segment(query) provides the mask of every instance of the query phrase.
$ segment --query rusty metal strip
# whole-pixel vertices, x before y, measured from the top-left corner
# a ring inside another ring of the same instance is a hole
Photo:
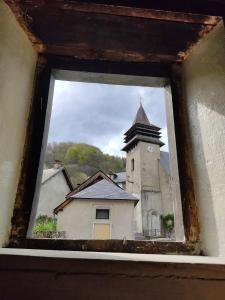
[[[192,165],[191,148],[189,136],[186,105],[183,96],[182,84],[181,67],[179,63],[174,64],[171,76],[171,85],[173,104],[174,119],[176,139],[179,173],[181,192],[181,197],[183,212],[185,235],[187,242],[198,242],[200,238],[200,228],[198,216],[198,212],[197,201],[195,196]]]

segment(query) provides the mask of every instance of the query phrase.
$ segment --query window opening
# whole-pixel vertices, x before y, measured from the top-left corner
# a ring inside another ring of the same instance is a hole
[[[109,209],[96,209],[96,219],[103,219],[108,220],[109,218]]]
[[[174,210],[174,207],[181,209],[178,171],[177,163],[172,104],[171,98],[165,98],[165,88],[152,88],[146,84],[142,85],[140,78],[132,85],[123,80],[119,86],[119,74],[116,83],[109,84],[95,79],[94,74],[84,81],[78,81],[80,71],[75,73],[76,81],[55,81],[51,119],[45,125],[49,130],[46,144],[44,148],[44,159],[40,163],[41,185],[36,187],[36,200],[33,206],[33,212],[34,218],[29,222],[32,229],[31,238],[93,239],[101,237],[112,239],[149,240],[166,241],[183,239],[182,211]],[[162,220],[168,214],[174,217],[174,226],[170,235],[166,234]],[[110,205],[111,209],[96,209],[94,218],[99,221],[110,220],[107,226],[93,221],[93,209],[95,205],[106,206]]]
[[[134,171],[134,159],[131,159],[131,171]]]

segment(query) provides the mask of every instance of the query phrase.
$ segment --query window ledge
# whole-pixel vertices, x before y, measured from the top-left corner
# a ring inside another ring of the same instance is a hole
[[[131,261],[167,263],[174,263],[197,264],[204,264],[221,265],[225,265],[225,257],[208,257],[198,256],[176,255],[170,255],[148,254],[137,254],[125,253],[95,252],[73,251],[46,250],[22,249],[18,249],[0,248],[0,255],[13,255],[22,256],[45,257],[57,258],[78,259],[103,260],[120,261]]]

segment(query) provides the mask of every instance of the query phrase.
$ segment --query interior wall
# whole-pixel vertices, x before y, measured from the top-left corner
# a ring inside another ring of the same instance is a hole
[[[72,300],[116,300],[120,299],[127,300],[144,300],[149,299],[160,300],[164,299],[173,300],[223,300],[225,292],[225,282],[224,265],[217,265],[188,263],[184,263],[125,261],[119,261],[87,259],[69,259],[61,258],[0,255],[0,299],[9,300],[13,299],[34,300],[46,299],[63,300],[61,299]],[[113,253],[108,253],[108,257],[113,256]]]
[[[224,233],[225,227],[225,137],[225,42],[224,44],[225,32],[222,21],[218,26],[201,41],[185,61],[182,66],[184,97],[186,104],[188,116],[193,163],[194,182],[199,211],[199,217],[201,232],[201,238],[202,248],[205,254],[215,256],[225,256],[225,237]]]
[[[4,2],[0,0],[0,91],[0,172],[0,201],[1,205],[0,216],[0,246],[4,244],[7,240],[10,229],[10,224],[20,173],[25,137],[33,87],[33,81],[37,57],[36,53],[32,47],[30,42],[16,21],[14,16]]]

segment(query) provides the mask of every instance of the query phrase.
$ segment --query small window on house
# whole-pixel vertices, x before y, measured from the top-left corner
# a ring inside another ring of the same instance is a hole
[[[109,209],[96,209],[96,219],[109,219]]]
[[[131,171],[134,171],[134,159],[132,159],[131,162]]]

